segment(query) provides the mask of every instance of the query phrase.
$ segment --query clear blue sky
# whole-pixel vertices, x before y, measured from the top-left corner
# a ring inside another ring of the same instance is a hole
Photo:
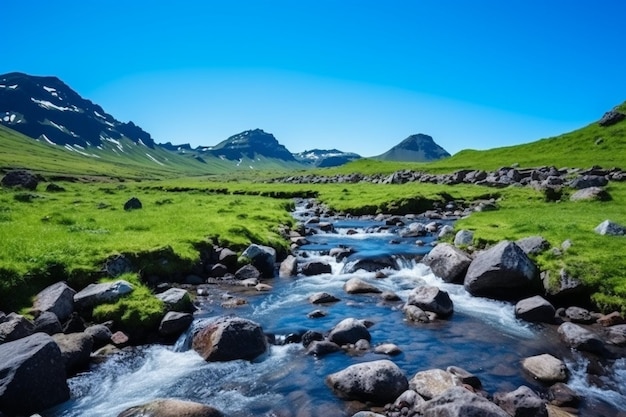
[[[210,146],[245,129],[260,128],[272,133],[291,151],[334,147],[368,156],[380,154],[412,133],[427,133],[452,154],[464,148],[482,149],[532,141],[578,128],[600,118],[603,112],[626,100],[626,54],[623,47],[626,36],[626,1],[622,0],[426,0],[372,1],[368,0],[158,1],[23,0],[3,2],[0,8],[0,73],[18,71],[36,75],[54,75],[122,121],[131,120],[152,134],[156,141]]]

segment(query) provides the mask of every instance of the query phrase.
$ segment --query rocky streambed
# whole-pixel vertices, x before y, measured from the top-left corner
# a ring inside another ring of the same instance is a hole
[[[303,227],[290,233],[293,255],[274,268],[274,279],[255,274],[253,268],[209,279],[207,283],[183,286],[194,297],[194,317],[179,313],[184,318],[173,334],[183,333],[173,345],[155,344],[124,348],[68,380],[71,399],[40,414],[44,416],[168,416],[179,415],[204,416],[351,416],[364,411],[390,416],[433,415],[559,415],[618,416],[626,407],[626,368],[623,320],[620,315],[602,316],[576,306],[558,310],[546,298],[531,297],[542,292],[538,272],[524,254],[544,244],[535,238],[516,243],[504,242],[480,254],[468,254],[448,244],[439,244],[436,251],[430,251],[439,237],[451,232],[453,219],[464,214],[462,208],[424,215],[362,217],[336,216],[311,202],[300,201],[294,214]],[[261,247],[248,251],[249,258],[261,269],[268,266]],[[495,298],[525,298],[523,302],[502,301]],[[458,234],[459,245],[466,246],[468,237]]]

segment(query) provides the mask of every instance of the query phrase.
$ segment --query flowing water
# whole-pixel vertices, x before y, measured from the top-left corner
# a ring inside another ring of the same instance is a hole
[[[580,410],[580,416],[614,416],[626,408],[626,361],[622,359],[606,363],[603,375],[590,379],[587,373],[589,362],[580,355],[563,348],[554,335],[554,330],[521,322],[515,319],[512,304],[469,296],[462,286],[444,283],[414,258],[428,252],[431,238],[422,238],[424,246],[415,245],[415,238],[399,238],[394,229],[372,220],[344,219],[335,221],[333,232],[308,236],[309,243],[297,251],[300,262],[323,260],[332,264],[332,273],[310,277],[276,278],[267,282],[274,287],[268,294],[244,291],[249,303],[236,309],[222,309],[219,301],[224,290],[215,289],[213,296],[199,298],[202,307],[193,326],[201,328],[202,322],[222,314],[235,314],[260,323],[266,333],[275,335],[279,341],[291,334],[312,330],[326,332],[346,317],[371,320],[372,346],[387,342],[397,344],[403,352],[390,358],[411,378],[418,371],[455,365],[478,375],[487,393],[512,390],[523,384],[545,394],[547,388],[524,375],[520,364],[523,358],[547,352],[565,359],[571,372],[570,386],[585,398]],[[73,399],[43,415],[48,417],[75,416],[114,417],[126,408],[158,398],[180,398],[209,404],[220,409],[228,416],[350,416],[364,405],[337,399],[324,382],[326,376],[355,363],[387,358],[371,352],[359,353],[338,352],[319,358],[306,355],[301,344],[272,345],[268,353],[251,362],[206,363],[189,347],[189,333],[174,346],[155,345],[133,349],[113,357],[105,363],[69,380]],[[393,291],[405,301],[411,289],[421,285],[435,285],[448,292],[454,303],[454,315],[449,319],[426,324],[405,322],[400,303],[384,302],[379,295],[349,295],[343,291],[343,284],[355,275],[385,291]],[[351,258],[339,262],[327,254],[330,249],[338,246],[354,248],[357,256],[395,255],[399,270],[386,270],[387,278],[378,278],[371,272],[342,273]],[[321,290],[336,295],[342,301],[320,307],[308,303],[308,296]],[[313,319],[306,314],[319,308],[328,313],[325,317]],[[301,209],[295,212],[301,218],[307,214]],[[234,295],[245,290],[228,289]]]

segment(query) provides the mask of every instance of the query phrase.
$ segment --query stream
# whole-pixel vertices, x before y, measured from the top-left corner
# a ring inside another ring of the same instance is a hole
[[[403,353],[390,357],[369,351],[358,353],[337,352],[320,358],[307,355],[301,343],[272,345],[269,352],[251,362],[241,360],[221,363],[207,363],[189,347],[189,332],[173,346],[153,345],[129,349],[69,380],[72,396],[71,400],[41,414],[46,417],[114,417],[127,408],[158,398],[180,398],[209,404],[221,410],[228,416],[350,416],[365,407],[362,403],[339,400],[325,384],[325,377],[352,364],[387,358],[396,363],[409,379],[418,371],[458,365],[479,377],[487,393],[511,391],[523,384],[544,395],[548,387],[525,376],[520,363],[526,357],[546,353],[562,358],[567,364],[571,375],[568,384],[584,399],[579,409],[581,416],[616,416],[626,408],[626,361],[622,358],[601,365],[610,368],[601,376],[588,377],[589,361],[583,356],[564,347],[558,339],[554,328],[528,324],[515,319],[513,304],[470,296],[461,285],[445,283],[431,273],[430,269],[417,261],[432,248],[433,236],[420,237],[424,245],[415,245],[416,238],[401,238],[396,229],[371,219],[329,218],[321,220],[333,223],[333,230],[307,236],[308,243],[295,251],[300,263],[316,260],[327,261],[332,267],[332,273],[308,277],[278,278],[264,281],[274,288],[268,292],[257,292],[252,289],[211,287],[209,296],[198,297],[200,307],[193,326],[202,326],[202,322],[219,315],[232,314],[250,319],[262,325],[265,332],[280,341],[292,334],[301,334],[307,330],[326,332],[343,319],[350,317],[369,320],[375,324],[370,329],[372,347],[385,342],[395,343]],[[343,289],[344,282],[356,276],[384,291],[393,291],[405,302],[412,288],[422,285],[434,285],[448,292],[454,303],[454,313],[451,318],[426,324],[407,322],[401,310],[403,302],[384,302],[379,294],[347,294]],[[385,278],[376,278],[375,272],[342,273],[356,257],[374,257],[391,254],[397,262],[397,270],[387,269]],[[337,296],[341,301],[320,306],[309,303],[308,296],[321,290]],[[245,297],[248,303],[237,308],[223,308],[220,302],[227,294]],[[342,261],[328,255],[329,250],[335,247],[353,248],[355,253]],[[300,204],[293,215],[303,222],[312,215]],[[316,309],[324,310],[326,317],[308,319],[307,314]],[[416,217],[408,221],[429,223],[430,219]],[[439,222],[451,224],[453,219]]]

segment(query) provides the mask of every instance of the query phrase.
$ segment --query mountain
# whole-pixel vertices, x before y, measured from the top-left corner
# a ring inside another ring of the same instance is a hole
[[[400,143],[381,155],[374,157],[376,159],[388,161],[411,162],[427,162],[449,157],[451,155],[436,143],[430,135],[421,134],[411,135]]]
[[[282,160],[288,162],[297,162],[293,155],[281,144],[280,144],[272,134],[267,133],[260,129],[248,130],[232,136],[215,146],[202,149],[207,153],[223,159],[234,160],[239,160],[245,158],[252,160],[262,157]]]
[[[361,158],[361,156],[355,153],[340,151],[336,149],[327,150],[313,149],[311,150],[306,150],[303,152],[294,154],[295,159],[301,162],[313,165],[317,167],[336,167]]]

